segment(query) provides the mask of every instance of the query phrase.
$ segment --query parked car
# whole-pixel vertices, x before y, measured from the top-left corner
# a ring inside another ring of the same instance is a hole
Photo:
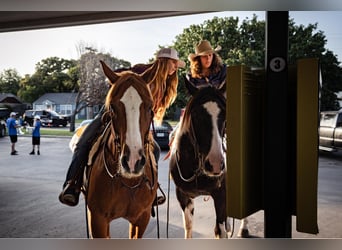
[[[30,125],[28,126],[33,126],[34,116],[39,115],[41,120],[42,126],[49,126],[56,127],[61,126],[66,127],[68,123],[70,120],[70,116],[65,115],[61,115],[54,111],[50,110],[26,110],[23,116],[24,122],[25,122]]]
[[[319,137],[319,146],[320,150],[331,151],[341,150],[342,148],[342,110],[338,111],[327,111],[321,112],[320,116]]]
[[[79,128],[84,126],[92,122],[94,120],[92,119],[85,119],[87,120],[83,120],[79,125],[76,130],[79,129]]]
[[[153,136],[156,142],[157,142],[161,149],[169,149],[169,136],[173,129],[169,122],[165,121],[163,121],[161,125],[154,124],[154,129]],[[151,131],[153,131],[153,127],[151,124]]]
[[[0,137],[4,137],[6,134],[6,120],[9,116],[11,111],[8,108],[2,107],[0,109]]]
[[[2,119],[0,119],[0,137],[4,137],[6,134],[6,121]]]
[[[76,129],[69,143],[69,147],[72,152],[74,152],[75,149],[79,139],[87,125],[93,121],[93,119],[86,119],[85,121],[84,119]]]

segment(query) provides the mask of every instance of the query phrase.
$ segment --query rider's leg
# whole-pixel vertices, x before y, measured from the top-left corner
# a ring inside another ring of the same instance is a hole
[[[63,203],[70,206],[76,206],[78,203],[81,190],[82,183],[84,170],[88,160],[88,155],[92,145],[98,134],[101,130],[100,128],[102,124],[101,120],[101,116],[99,115],[86,127],[81,136],[76,146],[69,168],[67,172],[66,179],[63,185],[63,189],[59,196],[59,200]]]

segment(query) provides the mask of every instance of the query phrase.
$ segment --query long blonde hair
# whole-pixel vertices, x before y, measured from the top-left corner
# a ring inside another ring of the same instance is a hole
[[[178,78],[177,70],[171,75],[168,74],[169,70],[169,60],[174,60],[167,58],[157,58],[153,64],[141,74],[147,81],[150,87],[154,103],[153,106],[154,118],[157,123],[161,123],[165,114],[167,108],[173,103],[176,98],[177,94]]]

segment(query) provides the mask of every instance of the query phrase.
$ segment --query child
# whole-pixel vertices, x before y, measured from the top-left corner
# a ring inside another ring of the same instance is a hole
[[[35,153],[35,144],[37,147],[37,154],[40,155],[40,150],[39,152],[40,146],[40,129],[41,125],[40,116],[36,115],[34,118],[34,122],[33,126],[34,128],[32,132],[32,150],[30,154],[30,155],[34,155]]]

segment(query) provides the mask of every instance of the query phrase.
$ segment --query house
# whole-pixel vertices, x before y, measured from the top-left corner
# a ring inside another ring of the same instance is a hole
[[[11,111],[17,112],[17,113],[21,114],[27,109],[27,105],[20,100],[17,96],[11,93],[0,93],[0,107],[7,108]]]
[[[71,115],[75,109],[76,107],[76,98],[78,93],[46,93],[33,102],[33,109],[36,110],[43,110],[43,109],[56,111],[58,113],[65,115]],[[89,117],[89,113],[93,113],[93,114],[98,112],[98,108],[97,106],[95,107],[88,107],[87,109],[83,109],[77,114],[75,118],[78,119],[87,119],[92,118],[94,117]],[[88,109],[92,109],[91,111]]]

